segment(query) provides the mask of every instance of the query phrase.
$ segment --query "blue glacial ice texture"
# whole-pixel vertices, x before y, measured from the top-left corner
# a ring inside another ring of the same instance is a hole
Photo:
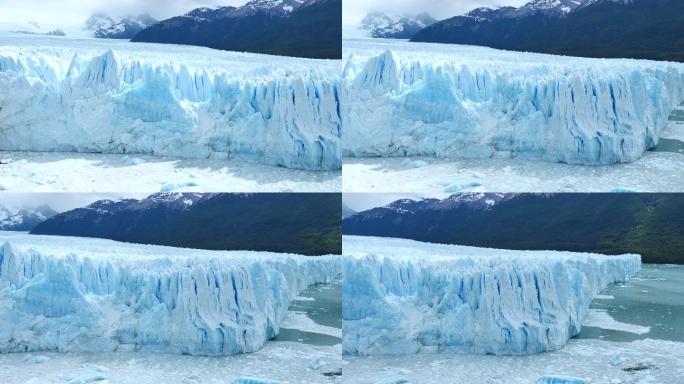
[[[343,264],[342,310],[343,314],[343,353],[353,355],[407,354],[443,351],[503,355],[525,355],[560,349],[580,331],[582,322],[594,297],[609,284],[623,281],[639,272],[641,263],[639,255],[608,256],[579,254],[576,259],[554,259],[553,251],[547,256],[542,255],[532,260],[510,254],[505,262],[480,261],[478,256],[464,257],[456,261],[437,263],[411,262],[373,254],[363,257],[350,257],[345,253]]]
[[[340,257],[329,256],[308,258],[274,254],[271,260],[236,261],[225,255],[218,259],[189,259],[181,260],[163,259],[134,262],[108,262],[73,256],[58,258],[31,251],[19,251],[7,241],[0,249],[0,352],[52,351],[95,352],[125,350],[140,350],[180,354],[216,356],[258,351],[265,341],[276,336],[292,299],[310,284],[330,282],[340,271]]]
[[[121,59],[114,51],[110,50],[102,54],[89,57],[74,55],[66,71],[57,59],[19,55],[0,55],[0,150],[147,154],[185,158],[232,157],[265,164],[312,170],[333,170],[341,168],[340,148],[341,126],[338,107],[338,79],[312,68],[308,71],[257,77],[230,76],[230,72],[223,73],[161,62],[141,62],[127,57]]]
[[[350,54],[343,68],[342,119],[344,130],[343,155],[354,157],[382,157],[435,156],[441,158],[475,158],[508,157],[575,164],[594,165],[637,161],[647,150],[657,145],[660,134],[674,108],[684,101],[684,65],[663,63],[614,61],[614,66],[594,69],[591,62],[573,58],[578,63],[562,66],[571,58],[557,57],[558,63],[534,64],[521,63],[513,69],[497,70],[495,65],[478,63],[477,57],[470,60],[457,57],[462,63],[434,63],[428,58],[404,57],[401,46],[362,59]],[[498,51],[500,62],[514,61],[521,54]],[[441,45],[434,45],[433,51],[438,53]]]

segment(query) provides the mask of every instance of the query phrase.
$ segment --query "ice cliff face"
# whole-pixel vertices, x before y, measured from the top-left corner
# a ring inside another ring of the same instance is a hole
[[[684,64],[630,60],[602,60],[500,51],[479,47],[380,41],[345,41],[342,102],[344,134],[343,155],[357,157],[434,156],[444,158],[474,158],[507,157],[591,165],[635,161],[658,143],[660,133],[674,108],[684,101]]]
[[[35,38],[22,38],[23,42],[13,40],[0,47],[0,150],[154,154],[187,158],[236,157],[266,164],[314,170],[340,169],[341,165],[339,146],[341,127],[338,111],[338,64],[333,61],[295,59],[217,51],[203,48],[134,44],[126,42],[69,41],[46,44]]]
[[[608,256],[554,251],[512,251],[423,243],[410,240],[346,236],[343,241],[344,250],[342,299],[343,317],[343,352],[347,354],[407,354],[423,352],[445,351],[503,355],[524,355],[560,349],[572,337],[578,334],[593,297],[611,283],[624,281],[640,270],[641,263],[639,255]]]
[[[3,244],[0,252],[0,352],[51,351],[95,352],[125,350],[140,350],[180,354],[216,356],[258,351],[269,338],[276,336],[291,300],[302,290],[311,284],[328,282],[340,273],[340,258],[335,256],[307,257],[294,255],[244,252],[219,252],[136,245],[91,239],[1,234]]]

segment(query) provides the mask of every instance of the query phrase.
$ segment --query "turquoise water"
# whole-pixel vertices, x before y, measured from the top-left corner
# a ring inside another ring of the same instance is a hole
[[[663,152],[684,153],[684,142],[680,140],[664,138],[661,138],[658,145],[651,151],[658,152]],[[684,131],[684,106],[680,106],[679,108],[674,110],[670,116],[669,121],[676,123],[673,125],[674,129]]]
[[[289,311],[302,312],[317,324],[341,329],[342,325],[341,314],[341,282],[337,281],[332,284],[324,285],[318,285],[310,287],[299,295],[300,297],[313,298],[314,300],[295,300],[291,303]],[[294,341],[312,345],[323,346],[333,346],[341,343],[341,338],[329,335],[312,332],[308,332],[296,329],[288,329],[282,328],[278,336],[272,341]]]
[[[609,341],[626,342],[642,339],[657,339],[684,342],[684,265],[663,265],[645,264],[637,277],[624,284],[615,284],[606,289],[602,295],[615,297],[611,299],[598,298],[593,301],[591,308],[607,311],[613,319],[625,323],[651,327],[650,332],[639,335],[627,332],[583,326],[578,338],[593,339],[600,339]]]

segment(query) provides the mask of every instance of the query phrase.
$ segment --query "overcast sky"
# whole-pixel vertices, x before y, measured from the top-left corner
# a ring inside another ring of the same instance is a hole
[[[61,212],[85,206],[93,202],[104,199],[117,200],[124,198],[129,198],[140,199],[145,198],[148,194],[116,194],[94,193],[0,193],[0,206],[4,206],[12,210],[23,208],[33,208],[40,205],[47,204],[56,211]]]
[[[368,210],[373,208],[387,205],[397,200],[406,199],[419,200],[425,198],[435,198],[444,199],[452,194],[444,193],[427,194],[407,193],[403,194],[399,193],[345,193],[343,196],[343,203],[353,210],[357,212]]]
[[[406,14],[413,15],[425,12],[429,14],[433,17],[440,20],[463,14],[473,9],[481,7],[518,6],[523,5],[531,0],[343,0],[343,20],[345,30],[351,30],[356,28],[365,15],[371,12],[379,11],[387,14],[398,15]]]
[[[235,6],[245,4],[248,0],[0,0],[0,22],[22,23],[32,21],[42,24],[63,28],[77,26],[81,27],[89,16],[95,12],[102,12],[115,15],[139,14],[148,12],[157,19],[164,19],[182,14],[199,7],[214,7],[222,5],[231,5]]]

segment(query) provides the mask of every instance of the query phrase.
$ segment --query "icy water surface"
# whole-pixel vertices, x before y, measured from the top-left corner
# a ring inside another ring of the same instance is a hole
[[[630,332],[625,330],[611,329],[624,327],[611,327],[610,323],[606,323],[602,329],[594,324],[590,326],[584,325],[578,339],[598,339],[610,341],[623,342],[646,339],[654,339],[684,342],[684,266],[678,265],[661,265],[645,264],[638,277],[634,278],[627,283],[611,285],[597,298],[592,303],[591,310],[605,313],[617,322],[645,327],[650,327],[649,332]]]
[[[320,346],[333,346],[341,343],[341,330],[342,326],[341,315],[341,284],[339,280],[332,284],[313,286],[302,292],[290,305],[288,317],[282,326],[279,335],[271,341],[294,341],[306,344]]]
[[[654,152],[668,152],[684,154],[684,106],[681,106],[674,110],[669,119],[670,123],[664,131],[657,147],[652,150]]]

